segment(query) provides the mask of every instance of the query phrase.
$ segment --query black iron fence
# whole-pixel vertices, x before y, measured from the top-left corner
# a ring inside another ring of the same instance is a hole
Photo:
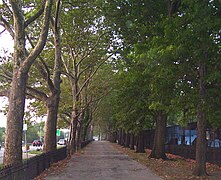
[[[55,163],[66,158],[67,156],[67,147],[63,147],[61,148],[47,153],[43,153],[34,157],[28,159],[24,161],[21,165],[17,166],[7,166],[0,169],[0,179],[7,180],[31,180],[33,179],[40,174],[46,169],[49,168],[52,163]],[[92,141],[85,141],[81,143],[81,146],[82,148],[91,142]]]
[[[50,167],[51,164],[57,162],[66,158],[67,156],[67,151],[66,147],[62,147],[64,148],[57,149],[57,150],[46,153],[43,153],[34,157],[28,159],[24,161],[21,165],[17,166],[9,166],[3,167],[0,171],[0,179],[9,180],[29,180],[33,179],[41,173],[46,169]]]
[[[177,136],[171,135],[169,141],[167,140],[165,143],[165,149],[167,153],[178,155],[185,158],[195,159],[196,149],[196,144],[192,142],[191,141],[193,132],[189,133],[189,137],[185,138],[191,139],[189,142],[191,142],[192,143],[182,144],[178,144]],[[215,164],[221,166],[221,147],[213,145],[214,146],[209,145],[211,146],[207,146],[206,153],[206,160],[207,162]],[[145,130],[141,133],[143,133],[142,139],[144,146],[144,148],[152,149],[153,145],[154,135],[154,130]],[[121,130],[119,130],[117,135],[116,137],[118,138],[117,141],[120,145],[127,147],[126,145],[127,140],[126,136],[133,137],[129,134],[127,134]],[[136,143],[132,143],[134,144],[129,144],[129,148],[134,149]],[[140,139],[136,136],[135,136],[134,141],[138,143]],[[172,132],[172,130],[171,130],[166,132]],[[179,126],[175,126],[176,129]],[[133,146],[133,148],[130,147]]]
[[[181,156],[185,158],[195,159],[196,148],[195,146],[177,145],[166,145],[165,148],[166,152],[177,155]],[[206,161],[221,166],[221,148],[219,148],[207,147],[206,154]]]

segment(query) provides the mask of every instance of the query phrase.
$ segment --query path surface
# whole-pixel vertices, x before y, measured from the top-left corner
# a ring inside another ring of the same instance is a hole
[[[131,159],[126,155],[116,149],[108,142],[101,142],[95,141],[88,145],[84,150],[84,154],[77,156],[74,155],[69,162],[62,172],[56,174],[46,176],[46,180],[161,180],[161,178],[156,175],[144,166],[135,161]]]

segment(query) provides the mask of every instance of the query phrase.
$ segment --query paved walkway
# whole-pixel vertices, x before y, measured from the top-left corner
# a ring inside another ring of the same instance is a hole
[[[79,156],[73,156],[68,164],[61,173],[57,174],[50,175],[46,177],[46,180],[161,180],[161,178],[156,175],[144,166],[135,161],[131,159],[126,155],[119,151],[115,148],[108,142],[102,142],[94,141],[85,148],[85,153]]]

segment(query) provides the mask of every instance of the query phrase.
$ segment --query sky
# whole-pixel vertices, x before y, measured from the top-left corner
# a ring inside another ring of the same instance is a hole
[[[13,52],[13,40],[9,34],[10,33],[5,32],[1,34],[0,35],[0,56],[5,56],[5,52],[4,50],[8,51],[8,53]],[[8,99],[3,97],[0,97],[0,127],[6,127],[7,116],[5,115],[4,114],[2,111],[8,103]],[[45,118],[41,118],[36,120],[38,121],[36,122],[41,122],[43,120],[44,122]],[[1,31],[2,33],[3,29],[0,25],[0,33]],[[27,100],[26,102],[26,104],[25,108],[27,108],[28,102]],[[0,4],[1,4],[1,0],[0,0]]]

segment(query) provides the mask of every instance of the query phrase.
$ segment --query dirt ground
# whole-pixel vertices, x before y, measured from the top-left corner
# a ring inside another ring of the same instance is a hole
[[[98,141],[89,144],[81,153],[75,154],[68,160],[60,162],[54,165],[37,178],[38,180],[42,179],[49,180],[108,180],[161,180],[163,179],[151,171],[145,166],[139,163],[131,158],[126,154],[120,150],[116,148],[110,143],[105,141],[101,142],[102,141]]]
[[[190,159],[185,159],[179,156],[176,156],[171,154],[167,154],[167,156],[169,160],[163,161],[165,160],[159,159],[160,160],[148,158],[149,154],[150,154],[150,150],[146,149],[146,153],[136,153],[128,148],[125,148],[113,143],[109,144],[107,148],[108,149],[105,149],[104,153],[109,153],[112,148],[116,149],[119,152],[126,154],[132,159],[147,167],[154,173],[161,177],[162,179],[171,180],[184,180],[189,179],[193,180],[198,179],[220,180],[221,178],[221,167],[211,164],[207,163],[207,171],[209,175],[210,176],[204,177],[197,177],[192,175],[192,172],[195,165],[195,161]],[[52,165],[49,169],[43,172],[39,177],[35,178],[35,180],[39,180],[48,179],[47,177],[52,177],[52,178],[49,179],[53,179],[53,176],[55,177],[59,174],[60,174],[64,173],[64,169],[70,168],[71,166],[74,170],[76,165],[77,164],[73,164],[73,159],[78,160],[76,161],[80,162],[78,158],[85,154],[87,154],[87,149],[83,149],[80,153],[75,154],[71,159],[66,159],[57,163]],[[98,155],[96,158],[99,157]],[[112,169],[114,168],[113,166]],[[145,178],[148,179],[150,178]]]
[[[193,169],[195,166],[195,160],[189,159],[185,159],[179,156],[174,155],[170,154],[166,154],[169,160],[163,161],[165,160],[159,159],[160,160],[148,158],[149,155],[151,151],[147,149],[146,148],[146,153],[136,153],[128,148],[124,148],[116,144],[112,144],[114,147],[123,152],[127,154],[133,159],[137,161],[151,169],[154,172],[164,179],[173,180],[184,180],[189,179],[193,180],[198,179],[221,180],[221,167],[218,166],[213,164],[207,163],[207,173],[210,175],[207,177],[200,177],[194,176],[192,175]]]

